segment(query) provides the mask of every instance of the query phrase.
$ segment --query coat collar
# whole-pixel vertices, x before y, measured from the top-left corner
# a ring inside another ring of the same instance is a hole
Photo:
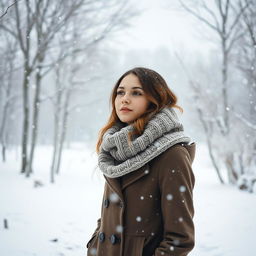
[[[190,156],[191,161],[191,165],[193,162],[195,157],[196,145],[194,141],[193,143],[189,144],[185,144],[181,145],[184,146],[187,150]]]
[[[136,181],[141,178],[148,174],[150,170],[149,163],[146,163],[146,164],[137,170],[123,176],[122,177],[122,183],[120,178],[110,178],[104,175],[104,177],[106,181],[114,192],[123,200],[123,194],[122,190],[123,190],[128,186]],[[190,156],[191,161],[191,165],[195,157],[195,153],[196,145],[194,142],[190,144],[182,144],[187,150]]]

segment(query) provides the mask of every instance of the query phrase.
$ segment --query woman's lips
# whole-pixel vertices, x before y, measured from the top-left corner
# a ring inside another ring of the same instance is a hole
[[[129,112],[133,110],[125,109],[121,109],[121,112]]]

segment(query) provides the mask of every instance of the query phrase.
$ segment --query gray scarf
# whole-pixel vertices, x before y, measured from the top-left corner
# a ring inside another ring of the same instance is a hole
[[[103,141],[101,145],[98,160],[99,167],[105,176],[112,178],[123,176],[138,169],[170,147],[178,143],[190,143],[190,138],[183,133],[183,126],[180,122],[173,108],[165,107],[151,118],[145,127],[143,134],[132,139],[130,147],[128,143],[128,133],[134,129],[132,125],[123,126],[123,123],[117,123],[106,131],[103,137]]]

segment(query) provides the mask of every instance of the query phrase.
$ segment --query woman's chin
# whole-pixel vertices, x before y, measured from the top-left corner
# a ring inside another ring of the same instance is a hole
[[[134,119],[123,116],[119,116],[120,121],[124,123],[127,123],[128,124],[133,122],[133,120]]]

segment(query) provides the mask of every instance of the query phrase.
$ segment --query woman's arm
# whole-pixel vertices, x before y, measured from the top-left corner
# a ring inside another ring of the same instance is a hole
[[[159,184],[161,195],[161,207],[164,225],[164,236],[162,241],[156,250],[154,256],[168,255],[177,256],[187,256],[194,246],[194,227],[193,218],[194,214],[193,197],[193,191],[195,180],[191,165],[190,155],[186,149],[179,145],[178,146],[174,146],[167,151],[159,165]]]

